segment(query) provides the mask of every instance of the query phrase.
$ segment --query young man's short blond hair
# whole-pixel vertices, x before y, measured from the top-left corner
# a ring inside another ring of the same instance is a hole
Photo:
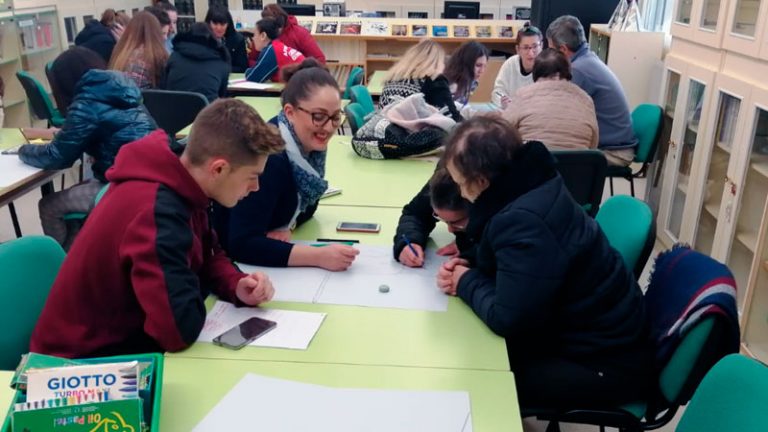
[[[196,118],[193,124],[185,152],[191,163],[195,165],[201,165],[210,158],[219,157],[226,159],[232,166],[238,167],[255,163],[258,157],[278,153],[284,149],[284,143],[277,128],[264,122],[256,110],[240,100],[227,98],[217,100],[201,111]]]

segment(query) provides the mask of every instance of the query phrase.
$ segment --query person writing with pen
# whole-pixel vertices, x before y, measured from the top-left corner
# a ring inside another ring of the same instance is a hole
[[[442,221],[446,223],[448,231],[455,235],[456,241],[436,250],[437,254],[443,256],[465,256],[471,254],[473,248],[472,243],[464,232],[468,220],[469,202],[462,197],[458,187],[444,168],[438,168],[430,180],[412,200],[403,209],[398,225],[394,241],[394,258],[402,264],[409,267],[420,267],[424,265],[424,251],[430,233],[435,227],[438,221]]]

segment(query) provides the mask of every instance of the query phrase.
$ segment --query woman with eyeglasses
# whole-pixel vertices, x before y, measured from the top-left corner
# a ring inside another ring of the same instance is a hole
[[[551,155],[541,143],[532,140],[525,144],[515,128],[498,116],[477,116],[456,127],[447,139],[443,162],[464,197],[472,203],[466,233],[478,243],[471,259],[453,258],[443,265],[438,273],[437,284],[446,294],[459,296],[492,331],[506,339],[511,369],[514,373],[519,403],[524,414],[534,408],[560,409],[578,407],[588,409],[613,407],[635,400],[645,400],[652,374],[652,355],[647,336],[647,326],[643,295],[631,271],[592,218],[573,200],[556,169]]]
[[[404,207],[399,220],[394,240],[394,258],[402,264],[409,267],[423,267],[425,257],[424,253],[429,236],[439,222],[444,222],[449,232],[455,235],[455,241],[437,250],[437,254],[443,256],[466,256],[472,247],[472,243],[464,232],[466,226],[468,222],[469,202],[462,197],[456,184],[444,168],[438,167],[429,181],[415,197]]]
[[[231,209],[214,204],[214,223],[222,245],[234,260],[250,264],[275,267],[298,266],[319,267],[334,271],[347,270],[359,252],[351,246],[336,244],[320,247],[290,243],[291,230],[311,218],[317,209],[319,200],[328,187],[328,183],[324,178],[327,147],[342,119],[339,89],[337,82],[324,66],[314,59],[306,59],[302,63],[291,65],[283,69],[283,79],[286,85],[281,95],[282,110],[277,117],[269,121],[278,127],[286,147],[284,152],[269,156],[264,173],[259,176],[260,189],[250,194]]]
[[[519,89],[533,83],[533,79],[532,72],[535,59],[543,49],[543,36],[541,31],[536,27],[526,23],[518,32],[516,40],[517,44],[517,54],[506,60],[500,69],[495,82],[492,97],[492,102],[500,107],[505,108],[509,105],[511,99]]]

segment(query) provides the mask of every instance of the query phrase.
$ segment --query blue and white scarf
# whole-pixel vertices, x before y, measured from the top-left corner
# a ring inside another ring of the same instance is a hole
[[[305,211],[308,207],[317,203],[328,187],[328,182],[324,179],[326,158],[326,151],[313,151],[305,153],[293,128],[282,110],[277,117],[281,136],[286,145],[285,150],[291,164],[293,176],[297,188],[298,200],[298,206],[290,224],[292,228],[295,224],[295,220],[300,213]]]

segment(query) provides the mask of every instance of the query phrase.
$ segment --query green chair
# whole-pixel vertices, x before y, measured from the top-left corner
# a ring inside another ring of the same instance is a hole
[[[50,237],[38,236],[26,236],[0,245],[0,274],[2,278],[0,285],[0,295],[3,299],[0,323],[4,331],[0,332],[0,370],[13,370],[18,363],[21,355],[28,352],[31,335],[64,258],[65,254],[60,245]]]
[[[361,105],[365,112],[366,116],[374,112],[376,108],[375,107],[373,100],[368,90],[365,86],[359,85],[350,87],[350,100],[357,103]]]
[[[649,164],[653,162],[661,133],[663,124],[662,119],[662,109],[660,106],[651,104],[641,104],[635,108],[631,115],[633,130],[638,140],[634,162],[643,164],[637,172],[632,172],[631,167],[613,166],[608,166],[607,176],[609,180],[611,196],[614,194],[613,181],[613,177],[618,177],[623,178],[630,182],[631,195],[635,197],[634,183],[633,178],[645,175]]]
[[[364,68],[357,66],[351,70],[345,86],[345,89],[342,98],[345,99],[350,99],[350,89],[354,86],[362,84],[364,77]]]
[[[768,382],[768,366],[739,354],[734,354],[725,357],[710,370],[696,390],[677,427],[675,432],[720,432],[727,431],[750,432],[763,432],[768,430]]]
[[[598,150],[565,150],[561,151],[553,151],[552,154],[555,160],[555,167],[561,176],[566,187],[573,198],[590,216],[595,217],[599,209],[602,198],[605,183],[607,162],[603,153]]]
[[[365,113],[363,108],[360,104],[355,102],[350,102],[344,109],[346,116],[352,130],[353,136],[357,131],[365,122]]]
[[[653,247],[655,239],[655,223],[651,209],[645,202],[626,195],[617,195],[606,200],[601,206],[595,218],[598,224],[606,235],[611,246],[620,252],[629,270],[633,269],[636,278],[640,277]]]
[[[47,120],[48,126],[61,127],[64,122],[64,118],[59,111],[54,106],[44,86],[32,75],[25,71],[17,71],[16,75],[23,87],[33,114],[40,120]]]

